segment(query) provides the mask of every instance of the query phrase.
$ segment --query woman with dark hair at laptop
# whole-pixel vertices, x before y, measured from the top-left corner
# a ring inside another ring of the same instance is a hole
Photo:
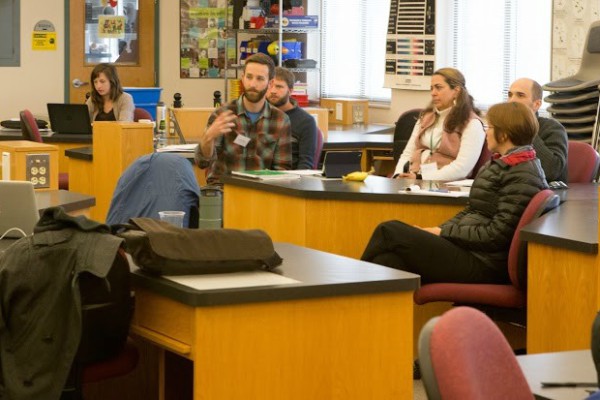
[[[127,121],[132,122],[134,119],[134,102],[131,95],[123,91],[115,66],[107,63],[101,63],[94,68],[91,74],[92,89],[91,96],[87,99],[86,103],[88,107],[91,121]]]

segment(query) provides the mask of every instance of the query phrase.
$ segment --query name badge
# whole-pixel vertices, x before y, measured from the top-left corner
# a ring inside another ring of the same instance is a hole
[[[435,173],[438,170],[436,162],[433,162],[429,163],[421,164],[420,169],[421,167],[421,174],[423,179],[426,180],[430,180],[431,175]]]
[[[234,141],[234,143],[243,147],[246,147],[250,141],[251,139],[243,135],[239,134],[237,134],[236,138]]]

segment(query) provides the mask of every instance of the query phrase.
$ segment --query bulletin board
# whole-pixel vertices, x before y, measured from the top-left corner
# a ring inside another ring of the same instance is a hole
[[[551,81],[554,81],[575,75],[579,70],[583,48],[585,44],[587,33],[591,23],[600,19],[600,1],[596,0],[554,0],[553,5],[552,65]]]
[[[430,79],[434,72],[435,58],[435,0],[416,0],[409,2],[398,0],[391,0],[386,45],[384,86],[389,88],[400,89],[430,90]]]
[[[228,66],[236,63],[236,41],[235,37],[228,28],[232,26],[233,0],[180,0],[180,78],[224,78],[228,72],[234,76],[236,70],[229,70]]]

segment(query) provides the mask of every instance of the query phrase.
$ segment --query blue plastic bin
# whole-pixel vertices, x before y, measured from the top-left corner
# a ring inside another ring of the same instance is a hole
[[[144,109],[148,111],[151,115],[153,120],[156,120],[156,108],[158,103],[160,99],[161,93],[163,89],[158,87],[124,87],[123,91],[130,94],[133,98],[135,107]]]

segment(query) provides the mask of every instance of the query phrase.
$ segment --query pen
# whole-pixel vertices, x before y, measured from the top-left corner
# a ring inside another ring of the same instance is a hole
[[[541,382],[541,386],[544,388],[553,388],[568,387],[572,388],[577,387],[598,387],[598,383],[592,382]]]

